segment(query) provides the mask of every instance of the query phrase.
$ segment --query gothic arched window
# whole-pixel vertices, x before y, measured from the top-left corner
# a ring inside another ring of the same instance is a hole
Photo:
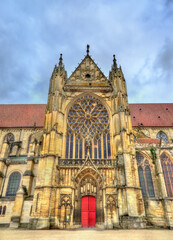
[[[173,162],[169,157],[169,156],[164,153],[161,156],[161,163],[163,171],[164,179],[165,179],[165,183],[167,191],[168,198],[169,197],[173,197]]]
[[[6,196],[15,196],[20,184],[21,176],[22,175],[18,172],[14,172],[10,175],[7,189]]]
[[[136,156],[138,168],[139,178],[140,186],[142,190],[142,194],[144,198],[147,197],[151,198],[155,197],[153,182],[151,172],[150,166],[148,160],[144,158],[141,154],[137,152]]]
[[[86,142],[90,144],[90,157],[95,159],[100,158],[110,158],[111,154],[110,140],[109,117],[106,108],[102,105],[101,101],[94,97],[90,96],[84,96],[79,98],[70,109],[68,114],[67,121],[66,149],[66,158],[85,158],[87,151]]]
[[[10,143],[14,142],[14,135],[11,133],[7,133],[9,134],[5,135],[4,140],[4,142],[6,142]]]
[[[157,135],[156,138],[160,140],[161,138],[167,143],[168,143],[168,139],[166,134],[164,132],[160,131]]]

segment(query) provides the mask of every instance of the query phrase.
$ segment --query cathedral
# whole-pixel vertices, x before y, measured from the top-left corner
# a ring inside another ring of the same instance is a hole
[[[173,228],[173,104],[129,104],[125,79],[121,67],[118,67],[115,56],[113,54],[113,63],[107,78],[91,57],[89,50],[88,44],[85,57],[68,78],[61,53],[58,64],[54,68],[50,80],[47,105],[41,104],[16,104],[0,105],[0,227],[39,229],[73,229],[93,227],[103,229],[158,228]]]

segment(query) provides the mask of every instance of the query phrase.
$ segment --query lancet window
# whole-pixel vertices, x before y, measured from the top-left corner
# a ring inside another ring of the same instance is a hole
[[[167,193],[168,197],[173,197],[173,161],[171,161],[170,157],[164,153],[161,156],[161,163],[164,177],[165,181],[166,189],[167,189]]]
[[[138,167],[139,178],[140,184],[142,190],[142,194],[144,198],[148,197],[151,198],[155,197],[153,182],[152,178],[151,169],[150,165],[148,160],[144,158],[144,156],[139,153],[137,153],[136,156]]]
[[[89,149],[90,153],[90,157],[94,159],[102,158],[110,158],[111,156],[110,138],[109,117],[106,108],[102,105],[101,101],[94,97],[90,96],[83,96],[76,101],[69,111],[67,119],[67,124],[66,147],[66,158],[75,158],[79,159],[81,158],[85,158],[87,153],[87,148],[86,144],[91,146]]]

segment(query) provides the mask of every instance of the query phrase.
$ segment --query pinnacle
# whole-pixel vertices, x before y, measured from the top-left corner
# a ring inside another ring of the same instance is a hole
[[[113,58],[113,68],[116,69],[117,69],[117,65],[115,55],[114,53]]]
[[[63,65],[63,61],[62,54],[60,54],[59,62],[59,66],[62,67]]]

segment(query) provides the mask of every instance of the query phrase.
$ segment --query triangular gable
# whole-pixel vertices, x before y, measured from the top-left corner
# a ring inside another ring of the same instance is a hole
[[[106,77],[93,60],[88,54],[82,61],[69,78],[68,78],[66,83],[64,87],[65,90],[68,90],[68,88],[73,89],[73,88],[78,90],[82,88],[98,88],[105,90],[107,89],[108,91],[112,89],[109,81]]]
[[[89,155],[90,154],[87,154],[84,164],[83,164],[77,173],[74,178],[76,182],[77,181],[78,182],[80,178],[86,174],[87,173],[92,173],[93,176],[96,175],[96,179],[98,178],[101,183],[102,181],[102,177],[100,173],[95,165],[91,159]]]
[[[80,172],[86,168],[91,167],[95,170],[97,171],[97,169],[90,157],[88,154],[87,156],[84,163],[79,171]]]

